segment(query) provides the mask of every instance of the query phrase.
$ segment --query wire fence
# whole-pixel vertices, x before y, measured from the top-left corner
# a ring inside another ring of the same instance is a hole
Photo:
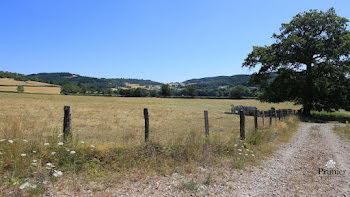
[[[208,137],[219,138],[223,141],[233,138],[243,138],[240,134],[242,129],[242,120],[238,114],[224,113],[212,113],[209,111],[206,117],[205,113],[186,114],[174,116],[172,113],[158,113],[154,116],[151,108],[147,118],[138,112],[132,111],[119,114],[92,113],[92,111],[80,109],[80,113],[72,113],[68,120],[70,126],[69,131],[76,138],[94,143],[121,144],[139,144],[149,140],[156,141],[160,143],[172,143],[176,141],[180,141],[190,135],[196,135],[202,138]],[[0,132],[7,135],[11,132],[21,132],[30,137],[56,135],[67,129],[64,128],[66,119],[61,107],[46,106],[42,109],[52,109],[48,111],[40,111],[37,116],[36,110],[30,110],[27,108],[36,108],[30,105],[2,105],[2,108],[10,107],[13,110],[4,110],[0,112],[0,116],[3,120],[0,124]],[[269,121],[256,113],[256,116],[246,116],[244,120],[248,124],[244,124],[244,130],[251,131],[258,126],[267,126]],[[271,116],[276,119],[277,111],[272,114],[267,113],[266,117]],[[148,132],[149,139],[145,139],[146,132]],[[279,118],[283,117],[283,113],[280,113]],[[145,125],[148,120],[148,129]],[[285,115],[290,114],[290,112],[286,112]],[[104,114],[103,117],[98,115]],[[45,113],[50,115],[43,115]]]

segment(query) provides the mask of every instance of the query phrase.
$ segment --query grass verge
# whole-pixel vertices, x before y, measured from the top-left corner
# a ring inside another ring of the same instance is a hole
[[[334,128],[334,132],[340,136],[341,138],[345,139],[350,140],[350,126],[348,122],[346,126],[335,126]]]

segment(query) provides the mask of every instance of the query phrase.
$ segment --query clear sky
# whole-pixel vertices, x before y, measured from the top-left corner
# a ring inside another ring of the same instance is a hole
[[[288,22],[298,13],[311,9],[317,9],[326,10],[333,6],[339,16],[350,18],[350,0],[296,0],[292,1],[274,0],[160,0],[61,0],[0,0],[0,70],[28,74],[42,72],[70,72],[81,75],[110,78],[132,78],[149,79],[162,82],[183,81],[187,79],[223,75],[246,74],[253,72],[246,69],[241,68],[241,64],[254,45],[266,45],[274,42],[271,38],[272,34],[279,31],[280,24]]]

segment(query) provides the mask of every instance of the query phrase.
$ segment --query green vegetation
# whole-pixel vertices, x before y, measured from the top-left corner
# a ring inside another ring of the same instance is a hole
[[[233,98],[242,98],[243,96],[247,96],[248,90],[245,86],[239,85],[231,89],[230,93],[230,97]]]
[[[161,87],[161,93],[160,91],[161,96],[166,97],[171,96],[171,90],[169,85],[165,84],[164,83]]]
[[[347,29],[348,19],[338,16],[333,8],[325,12],[313,10],[296,15],[288,24],[282,24],[280,34],[274,34],[273,37],[276,41],[273,45],[261,47],[254,47],[252,51],[245,60],[243,67],[253,68],[261,64],[259,72],[253,74],[251,81],[256,84],[260,84],[263,92],[259,98],[261,101],[276,102],[291,101],[303,105],[303,114],[309,117],[312,110],[319,111],[325,110],[329,112],[341,109],[350,110],[350,81],[349,77],[350,73],[350,33]],[[273,81],[269,81],[269,77],[272,72],[277,72],[277,76]]]
[[[17,88],[17,92],[19,93],[23,93],[24,92],[24,88],[23,85],[18,85]]]
[[[350,120],[349,120],[346,125],[347,126],[335,126],[334,128],[334,132],[339,135],[339,136],[348,140],[350,140],[350,128],[349,124]]]
[[[74,74],[68,73],[63,73],[65,72],[61,73],[41,73],[29,75],[29,76],[34,77],[40,78],[47,81],[57,84],[64,82],[64,81],[72,83],[76,85],[82,85],[86,87],[104,88],[113,87],[126,87],[125,83],[129,83],[143,85],[161,85],[161,83],[148,80],[130,79],[117,78],[111,79],[99,78],[82,76]]]

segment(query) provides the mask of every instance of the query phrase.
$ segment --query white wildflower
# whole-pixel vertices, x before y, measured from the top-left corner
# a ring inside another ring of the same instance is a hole
[[[57,136],[58,138],[63,136],[63,134],[60,134]]]
[[[49,167],[53,167],[55,166],[51,163],[50,163],[45,164]]]
[[[31,186],[32,185],[28,182],[27,182],[23,184],[18,188],[22,190],[26,188]]]
[[[3,155],[2,151],[1,153],[0,151],[0,155]]]
[[[56,153],[57,152],[52,152],[51,155],[55,155]]]
[[[63,173],[62,172],[58,170],[54,170],[53,176],[58,177],[63,175]]]
[[[2,142],[6,141],[6,139],[0,139],[0,142]]]
[[[82,141],[81,140],[81,144],[84,144],[86,142]]]
[[[33,160],[33,163],[37,163],[37,160]]]
[[[239,149],[237,150],[241,152],[242,150],[243,149]]]
[[[66,151],[69,152],[71,150],[67,148],[66,147]]]
[[[34,153],[36,153],[36,151],[31,151]]]
[[[245,156],[248,156],[248,154],[245,154]]]
[[[35,162],[32,163],[33,166],[37,166],[37,163]]]
[[[247,149],[245,150],[249,151],[251,150]]]
[[[45,142],[47,143],[44,143],[44,146],[49,146],[49,143]]]
[[[251,156],[255,157],[255,155],[253,153]]]
[[[239,145],[235,144],[233,145],[236,147]]]
[[[23,138],[23,142],[28,142],[28,140],[24,139]]]
[[[91,148],[95,148],[95,146],[94,145],[90,145]]]
[[[12,144],[13,142],[13,140],[8,140],[8,142]]]
[[[58,142],[58,145],[61,146],[65,143],[62,142]]]
[[[49,182],[47,181],[46,181],[41,182],[45,185]]]
[[[242,155],[242,153],[237,153],[240,155]]]
[[[25,157],[27,155],[23,153],[23,154],[20,155],[23,157]]]
[[[76,153],[75,151],[70,151],[70,155],[71,153],[72,155]]]

